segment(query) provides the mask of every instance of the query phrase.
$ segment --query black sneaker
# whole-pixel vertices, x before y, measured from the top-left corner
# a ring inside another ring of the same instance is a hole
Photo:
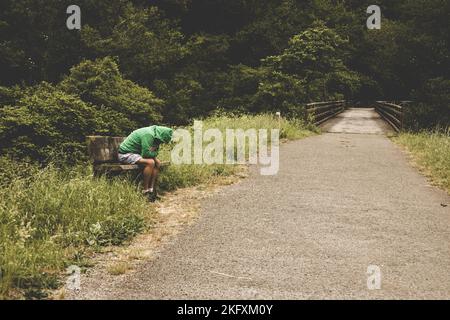
[[[154,190],[153,192],[151,192],[147,193],[148,200],[151,202],[154,202],[159,199],[159,198]]]

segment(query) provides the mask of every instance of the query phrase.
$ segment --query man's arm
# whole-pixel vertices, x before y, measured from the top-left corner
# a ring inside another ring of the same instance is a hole
[[[144,158],[153,158],[157,156],[158,151],[157,149],[153,150],[150,149],[153,147],[154,139],[155,138],[151,135],[149,134],[142,137],[141,142],[141,156]]]

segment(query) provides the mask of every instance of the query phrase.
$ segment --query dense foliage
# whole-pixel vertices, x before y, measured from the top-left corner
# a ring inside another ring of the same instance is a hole
[[[37,159],[43,161],[69,154],[73,157],[85,157],[85,136],[93,134],[124,135],[138,127],[144,126],[161,120],[160,110],[162,101],[156,98],[151,91],[123,78],[116,63],[110,58],[106,58],[93,61],[85,61],[70,70],[69,74],[60,83],[53,85],[46,82],[24,88],[15,87],[4,91],[3,99],[8,102],[0,108],[0,150],[3,154],[13,157]]]
[[[82,31],[67,30],[65,23],[67,18],[66,9],[71,1],[49,0],[3,0],[0,4],[0,152],[40,159],[50,152],[80,151],[85,134],[124,134],[136,127],[153,123],[184,124],[196,117],[206,116],[218,108],[236,112],[268,112],[279,111],[295,116],[304,116],[303,105],[307,102],[339,98],[365,102],[375,100],[415,100],[408,110],[407,123],[413,129],[448,125],[450,121],[449,86],[450,77],[449,34],[450,2],[445,0],[421,0],[377,1],[382,11],[381,30],[368,30],[366,25],[368,1],[311,0],[307,1],[283,0],[260,1],[256,0],[80,0],[76,3],[82,10]]]

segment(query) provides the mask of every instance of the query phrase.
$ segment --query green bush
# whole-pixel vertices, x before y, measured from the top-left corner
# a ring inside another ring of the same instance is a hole
[[[65,92],[78,96],[82,101],[95,107],[98,116],[102,121],[96,126],[94,131],[100,133],[107,133],[110,135],[125,135],[137,128],[150,125],[158,122],[162,119],[161,112],[161,108],[163,101],[155,97],[151,91],[136,84],[129,80],[124,79],[119,70],[117,63],[110,57],[102,58],[94,61],[87,60],[72,68],[69,75],[58,85],[58,88]]]
[[[414,93],[415,99],[414,103],[408,104],[405,108],[405,126],[410,129],[417,130],[425,128],[431,129],[437,126],[446,129],[450,124],[450,80],[439,77],[440,78],[431,79],[426,82],[422,88]]]
[[[251,109],[255,111],[271,111],[276,110],[297,117],[306,119],[305,104],[312,101],[324,101],[343,98],[345,94],[350,97],[359,89],[360,81],[359,75],[348,68],[345,64],[343,47],[347,42],[333,30],[320,23],[292,37],[289,41],[288,46],[282,53],[262,59],[262,75]]]
[[[47,83],[43,83],[35,87],[25,89],[23,95],[14,106],[5,106],[0,109],[0,152],[4,155],[9,155],[19,158],[29,158],[39,160],[47,159],[52,151],[58,151],[62,153],[83,154],[85,137],[96,127],[98,122],[97,111],[90,105],[82,101],[76,96],[62,91]]]
[[[114,60],[110,58],[106,58],[93,61],[85,61],[77,66],[72,68],[70,74],[59,84],[55,86],[45,82],[35,86],[22,89],[18,88],[0,90],[0,99],[11,104],[0,107],[0,154],[22,159],[29,159],[41,161],[64,162],[73,163],[77,161],[86,159],[86,153],[85,136],[94,134],[115,135],[123,136],[135,129],[157,123],[161,120],[161,109],[162,101],[154,96],[152,92],[135,84],[128,80],[123,79]]]

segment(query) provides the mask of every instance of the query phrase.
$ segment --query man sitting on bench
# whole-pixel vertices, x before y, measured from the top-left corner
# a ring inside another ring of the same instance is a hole
[[[118,158],[121,163],[126,164],[136,164],[144,166],[143,175],[143,195],[149,196],[150,201],[156,200],[155,183],[158,176],[161,163],[157,157],[159,150],[160,143],[169,143],[172,138],[173,130],[166,127],[153,125],[153,126],[141,128],[134,131],[120,144]]]

